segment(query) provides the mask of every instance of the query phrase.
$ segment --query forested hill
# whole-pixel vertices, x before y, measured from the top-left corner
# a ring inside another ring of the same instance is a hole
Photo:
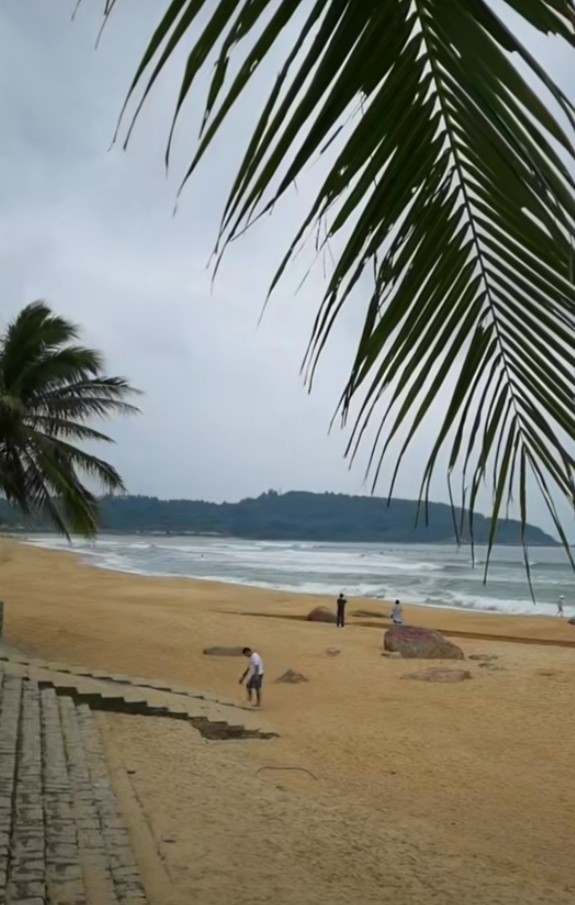
[[[271,491],[253,499],[245,499],[236,503],[215,503],[185,500],[163,500],[142,496],[108,497],[101,501],[101,530],[123,533],[141,532],[215,534],[257,539],[363,542],[426,543],[450,543],[456,541],[452,515],[449,505],[436,503],[430,504],[428,526],[422,517],[415,528],[417,502],[397,499],[388,505],[380,498],[299,492],[279,493]],[[25,524],[19,514],[0,500],[0,520],[6,528],[37,529],[46,530],[49,525],[40,521]],[[520,544],[519,523],[515,521],[502,521],[499,526],[497,544]],[[526,534],[527,543],[534,545],[555,545],[555,541],[536,526],[528,526]],[[477,543],[486,543],[491,523],[484,516],[476,515],[474,527],[474,538]]]

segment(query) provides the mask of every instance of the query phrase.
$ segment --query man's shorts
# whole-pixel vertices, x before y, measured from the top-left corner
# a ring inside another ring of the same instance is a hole
[[[248,689],[256,691],[261,690],[263,679],[263,674],[257,674],[251,676],[247,684]]]

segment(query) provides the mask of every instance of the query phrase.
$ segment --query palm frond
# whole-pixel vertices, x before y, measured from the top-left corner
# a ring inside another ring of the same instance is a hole
[[[212,146],[213,140],[288,26],[294,37],[242,158],[222,217],[221,248],[274,206],[319,155],[324,155],[329,170],[274,278],[273,289],[298,246],[318,222],[325,223],[324,243],[342,244],[316,318],[306,361],[310,378],[344,304],[359,293],[360,279],[373,272],[373,292],[365,302],[365,322],[340,406],[344,420],[357,403],[359,412],[348,453],[353,456],[374,418],[379,426],[371,460],[374,480],[394,443],[400,442],[397,464],[432,411],[438,435],[422,477],[421,499],[425,501],[440,454],[446,452],[451,476],[460,468],[471,514],[487,478],[492,485],[493,544],[499,515],[517,491],[522,521],[526,521],[528,476],[537,483],[562,539],[566,541],[553,501],[558,493],[575,506],[574,316],[575,183],[573,179],[575,112],[571,101],[508,25],[510,10],[518,14],[528,28],[567,44],[575,63],[574,0],[362,0],[224,0],[209,6],[205,0],[173,0],[168,6],[144,54],[127,97],[137,115],[160,74],[183,46],[189,50],[169,139],[201,72],[215,60],[198,148],[184,176],[184,184]]]
[[[0,490],[7,500],[27,515],[30,511],[29,501],[26,492],[26,485],[25,468],[22,461],[21,450],[6,440],[0,440]]]
[[[36,433],[30,436],[30,440],[25,450],[21,452],[20,458],[24,465],[22,481],[25,510],[29,515],[45,514],[57,529],[68,537],[75,532],[91,538],[97,533],[99,508],[97,498],[81,481],[78,471],[100,484],[106,493],[125,492],[123,481],[115,468],[108,463],[60,439]],[[22,508],[19,495],[11,500]]]
[[[106,377],[101,371],[103,360],[99,352],[71,343],[78,335],[78,328],[54,314],[44,303],[34,303],[23,310],[9,326],[0,341],[0,492],[27,515],[45,514],[56,528],[68,536],[76,532],[92,537],[97,531],[98,503],[92,491],[82,483],[80,475],[100,484],[107,493],[125,490],[121,477],[113,466],[76,446],[72,442],[113,442],[111,438],[89,424],[90,419],[137,412],[136,408],[124,400],[138,392],[122,377]]]
[[[64,458],[59,457],[53,448],[36,447],[26,458],[27,464],[25,476],[28,510],[32,515],[45,514],[55,527],[69,539],[71,534],[77,533],[89,537],[94,537],[97,531],[98,506],[94,495],[79,482],[72,465]]]
[[[43,455],[51,456],[54,462],[62,463],[73,468],[75,474],[78,469],[92,479],[100,483],[106,493],[125,492],[125,486],[121,477],[115,468],[110,464],[60,438],[52,437],[42,437],[37,447],[42,450]]]
[[[113,443],[112,438],[98,430],[79,422],[59,417],[36,414],[29,419],[30,435],[33,440],[36,433],[52,438],[56,437],[68,440],[74,440],[78,442],[98,442]]]
[[[132,387],[126,379],[121,377],[105,377],[98,375],[97,377],[72,383],[54,388],[50,387],[37,395],[34,401],[36,410],[44,412],[49,416],[82,419],[94,417],[104,418],[114,414],[126,415],[139,414],[139,408],[125,401],[127,397],[141,395],[140,391]]]
[[[103,369],[103,359],[99,352],[79,346],[66,346],[62,348],[49,348],[37,356],[35,360],[23,362],[12,384],[7,387],[12,392],[27,400],[33,400],[36,393],[67,386],[70,384],[86,380]]]
[[[48,353],[77,338],[78,334],[77,326],[63,318],[54,314],[45,302],[39,301],[26,305],[8,326],[2,338],[1,349],[5,385],[9,387],[18,379],[21,373],[34,365]]]

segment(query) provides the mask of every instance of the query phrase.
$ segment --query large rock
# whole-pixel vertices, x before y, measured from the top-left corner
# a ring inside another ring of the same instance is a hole
[[[467,670],[459,668],[437,667],[431,667],[423,671],[402,676],[402,679],[406,679],[429,682],[442,683],[458,683],[472,678],[471,673]]]
[[[243,647],[212,646],[204,649],[202,654],[210,656],[221,656],[238,657],[243,655]]]
[[[568,621],[568,624],[573,625],[575,626],[575,617],[571,617]]]
[[[276,683],[297,684],[304,682],[308,682],[308,679],[302,674],[292,669],[288,669],[287,671],[275,680]]]
[[[398,652],[405,658],[436,659],[464,659],[463,651],[437,631],[413,626],[394,626],[385,632],[384,639],[384,647],[386,651]]]
[[[306,621],[330,623],[336,623],[336,618],[335,613],[323,606],[318,606],[309,613]]]

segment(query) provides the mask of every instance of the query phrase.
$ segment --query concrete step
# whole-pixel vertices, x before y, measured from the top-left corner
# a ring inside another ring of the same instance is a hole
[[[66,754],[72,787],[76,825],[89,905],[144,905],[146,898],[138,867],[132,849],[127,827],[120,814],[109,773],[104,750],[90,707],[86,704],[75,704],[71,697],[57,696],[64,733]]]
[[[252,710],[240,712],[240,708],[232,708],[204,697],[187,696],[150,686],[145,688],[139,685],[117,685],[106,680],[55,671],[39,667],[24,667],[12,664],[9,669],[18,671],[25,668],[30,676],[42,685],[54,687],[58,695],[72,696],[77,704],[86,703],[94,710],[173,718],[187,721],[206,738],[216,740],[251,738],[267,739],[275,737],[275,732],[262,727],[260,714]]]
[[[247,739],[270,739],[276,737],[276,733],[264,724],[260,713],[237,702],[224,699],[220,696],[159,680],[130,676],[36,659],[27,659],[21,656],[3,657],[0,651],[0,661],[7,674],[23,676],[54,687],[58,693],[74,696],[76,703],[87,703],[94,709],[153,716],[161,716],[187,720],[207,739],[216,740]]]
[[[92,679],[112,685],[127,686],[135,689],[152,690],[164,692],[214,704],[219,704],[224,707],[251,712],[246,706],[220,695],[194,689],[165,680],[156,680],[146,677],[132,676],[95,669],[35,658],[28,658],[16,652],[11,654],[3,653],[0,649],[0,661],[20,667],[19,672],[26,669],[26,674],[34,675],[37,670],[45,670],[50,672],[81,679]]]
[[[21,702],[16,761],[15,780],[6,890],[6,900],[11,905],[22,901],[38,899],[43,902],[46,898],[46,866],[45,835],[43,806],[40,695],[37,684],[23,680],[21,684]]]
[[[43,838],[33,831],[29,839],[24,836],[28,818],[34,816],[25,812],[26,800],[18,791],[18,754],[23,704],[23,682],[21,678],[3,675],[2,680],[0,707],[0,850],[2,854],[0,861],[0,903],[20,898],[19,893],[23,886],[21,878],[28,854],[32,865],[39,858],[43,858]],[[28,721],[30,718],[30,704],[28,700],[26,709]],[[43,887],[40,891],[40,901],[43,901]]]
[[[135,856],[132,847],[127,825],[120,811],[109,773],[105,751],[98,727],[91,709],[85,705],[78,705],[77,710],[79,726],[92,780],[95,801],[103,832],[107,854],[118,899],[124,905],[143,905],[145,898],[144,888]]]
[[[71,797],[87,899],[91,905],[118,905],[97,807],[95,802],[91,776],[78,723],[77,709],[71,697],[58,697],[59,714],[63,731],[64,745],[71,787]]]
[[[127,828],[118,807],[101,738],[90,707],[26,677],[0,672],[0,905],[145,905],[146,897]]]
[[[46,877],[48,902],[60,905],[84,905],[87,901],[83,867],[79,846],[75,817],[74,798],[68,768],[58,701],[54,689],[44,688],[40,692],[41,704],[44,762],[44,809],[46,829],[46,852],[47,856]]]
[[[10,850],[10,843],[12,831],[13,801],[15,782],[16,758],[22,687],[22,680],[0,675],[0,903],[5,902]]]

